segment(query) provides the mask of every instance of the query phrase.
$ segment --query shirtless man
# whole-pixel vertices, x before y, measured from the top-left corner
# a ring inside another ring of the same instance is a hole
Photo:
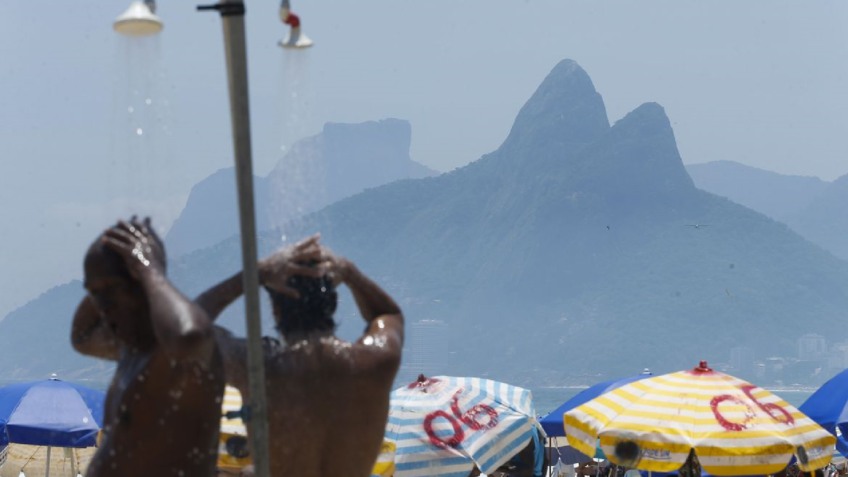
[[[116,372],[107,394],[104,411],[104,426],[99,448],[88,468],[87,477],[213,476],[215,468],[224,378],[222,357],[217,349],[211,322],[203,310],[181,294],[165,277],[165,249],[151,228],[149,218],[142,224],[134,218],[129,223],[122,221],[106,231],[90,246],[84,262],[86,296],[77,309],[71,333],[72,345],[81,353],[118,362]]]
[[[403,335],[403,317],[398,306],[387,293],[358,270],[355,265],[318,244],[318,235],[278,252],[259,262],[260,280],[271,296],[275,321],[285,343],[266,338],[264,344],[269,419],[270,475],[308,477],[340,476],[363,477],[369,476],[382,444],[388,413],[391,386],[400,363]],[[335,287],[342,283],[349,287],[367,324],[365,334],[355,343],[346,342],[334,336],[336,299]],[[217,334],[220,348],[224,354],[228,380],[248,399],[248,388],[245,341],[219,329]],[[213,320],[230,303],[242,294],[242,276],[237,274],[203,294],[197,301]]]

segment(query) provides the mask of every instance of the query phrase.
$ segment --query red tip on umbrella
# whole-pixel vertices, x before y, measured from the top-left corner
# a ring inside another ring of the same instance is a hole
[[[699,366],[693,369],[692,372],[696,374],[711,373],[714,371],[712,369],[708,367],[707,362],[706,360],[702,360],[699,362]]]
[[[422,391],[426,393],[429,387],[434,384],[440,382],[440,380],[433,378],[428,378],[423,374],[419,374],[419,375],[416,381],[408,385],[408,389],[413,389],[418,388]]]

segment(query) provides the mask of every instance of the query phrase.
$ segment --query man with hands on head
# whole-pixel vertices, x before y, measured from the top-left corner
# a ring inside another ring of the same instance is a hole
[[[270,469],[273,476],[296,475],[303,477],[318,477],[332,475],[368,476],[380,449],[388,413],[391,386],[400,363],[404,322],[401,310],[391,297],[352,263],[319,244],[319,236],[315,235],[293,246],[283,249],[260,261],[259,278],[271,297],[275,322],[284,343],[268,338],[263,340],[269,423]],[[227,381],[238,388],[247,401],[249,397],[246,341],[220,329],[216,329],[217,342],[224,357]],[[366,331],[356,342],[347,342],[334,336],[336,324],[333,318],[337,303],[336,287],[343,284],[348,286],[366,323]],[[243,293],[241,272],[206,291],[195,301],[213,320],[231,303]]]
[[[151,227],[149,218],[142,223],[134,217],[128,222],[122,221],[105,231],[89,248],[84,263],[86,296],[79,305],[73,321],[71,340],[75,349],[81,353],[118,362],[116,372],[108,390],[105,404],[103,433],[98,450],[88,468],[87,477],[115,476],[128,477],[171,476],[214,476],[224,380],[223,362],[215,340],[211,321],[202,308],[181,294],[166,278],[166,257],[163,244]]]

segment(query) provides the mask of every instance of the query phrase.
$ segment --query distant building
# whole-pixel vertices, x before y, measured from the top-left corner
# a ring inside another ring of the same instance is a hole
[[[781,357],[770,357],[765,360],[763,366],[764,382],[770,384],[783,384],[784,380],[784,367],[786,360]]]
[[[830,349],[827,355],[826,364],[827,371],[826,369],[827,379],[834,376],[848,367],[848,342],[840,342],[842,343],[837,343],[830,347]]]
[[[825,339],[823,336],[816,334],[806,334],[799,338],[797,342],[798,350],[798,360],[805,361],[819,360],[824,358],[827,352],[827,348]]]
[[[752,349],[747,347],[736,347],[731,349],[730,363],[731,369],[731,374],[735,375],[741,378],[750,379],[754,377],[754,353]]]
[[[783,372],[784,384],[791,386],[796,385],[809,386],[821,384],[823,377],[822,369],[825,363],[821,360],[796,360],[798,361],[784,363]]]
[[[754,377],[756,382],[764,383],[767,375],[767,370],[765,362],[759,361],[760,362],[755,362],[754,367]]]
[[[421,320],[413,323],[407,324],[405,332],[406,341],[401,368],[395,381],[400,384],[413,382],[420,373],[429,376],[449,374],[449,325],[440,320]]]

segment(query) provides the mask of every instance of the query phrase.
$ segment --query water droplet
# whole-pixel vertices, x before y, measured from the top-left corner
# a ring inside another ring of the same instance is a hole
[[[128,110],[128,113],[132,113],[134,112],[134,108],[131,106],[129,106],[127,110]]]
[[[140,136],[143,135],[143,129],[141,128],[137,128],[136,130],[136,134]]]
[[[284,242],[288,241],[287,240],[287,237],[284,233],[281,237],[281,241]]]
[[[147,105],[151,105],[152,104],[152,100],[149,98],[148,97],[145,101],[146,106]]]
[[[82,423],[83,422],[85,424],[89,422],[89,421],[88,417],[83,417]]]
[[[286,146],[282,145],[284,146],[280,146],[280,150],[282,151],[286,151]]]

